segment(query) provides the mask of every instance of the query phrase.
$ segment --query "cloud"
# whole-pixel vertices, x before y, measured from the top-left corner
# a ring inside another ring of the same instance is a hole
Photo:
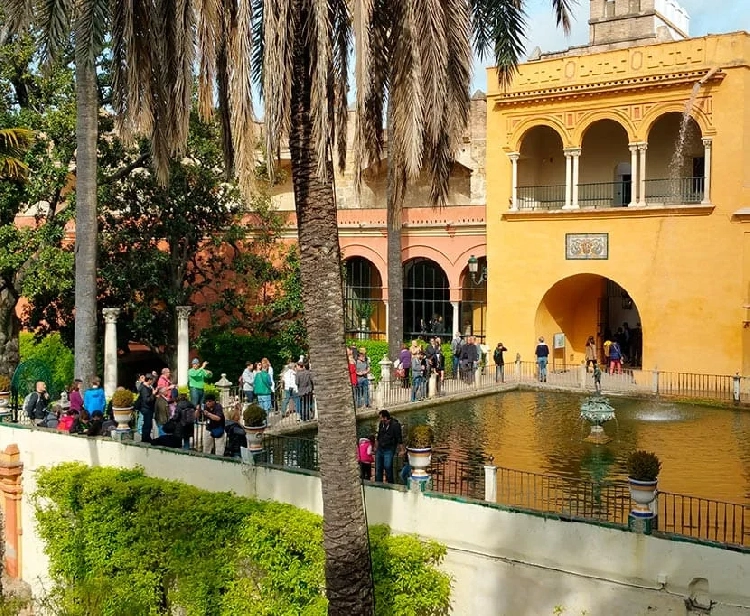
[[[550,0],[527,0],[526,7],[528,17],[526,50],[528,55],[537,45],[543,51],[557,51],[573,46],[585,45],[588,41],[589,0],[580,0],[573,8],[573,22],[570,36],[566,37],[561,28],[556,26]],[[721,33],[742,30],[750,30],[750,14],[746,0],[680,0],[681,6],[686,9],[691,18],[690,29],[691,36],[702,36],[709,33]],[[479,89],[486,91],[486,75],[485,68],[494,63],[475,60],[474,69],[473,91]]]

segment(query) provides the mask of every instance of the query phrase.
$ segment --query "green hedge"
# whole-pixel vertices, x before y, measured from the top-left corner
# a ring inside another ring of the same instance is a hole
[[[257,501],[227,493],[210,493],[179,483],[146,477],[141,470],[91,468],[75,462],[40,470],[35,498],[37,527],[50,560],[49,575],[56,583],[46,601],[49,612],[66,616],[122,616],[182,613],[186,616],[291,615],[322,616],[328,612],[324,590],[324,559],[321,517],[287,505]],[[408,536],[392,536],[384,526],[370,529],[377,615],[448,615],[450,603],[450,578],[436,568],[445,556],[445,546]]]
[[[73,351],[65,345],[59,333],[54,333],[46,336],[37,342],[33,334],[28,332],[22,332],[19,337],[19,349],[21,362],[33,359],[41,360],[48,366],[52,375],[52,383],[48,383],[49,390],[55,394],[59,394],[71,384],[74,378],[74,358]]]

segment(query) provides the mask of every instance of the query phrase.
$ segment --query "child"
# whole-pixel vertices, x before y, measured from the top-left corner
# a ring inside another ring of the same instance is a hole
[[[375,442],[375,435],[371,435],[367,438],[360,438],[358,448],[358,458],[360,470],[360,477],[364,480],[371,480],[372,465],[374,462],[373,449]]]

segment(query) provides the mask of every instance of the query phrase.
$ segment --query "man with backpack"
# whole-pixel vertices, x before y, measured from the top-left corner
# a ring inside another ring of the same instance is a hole
[[[23,406],[23,410],[27,418],[33,421],[39,421],[46,418],[46,409],[50,400],[50,396],[47,391],[47,387],[45,381],[37,381],[35,391],[28,394],[24,400]]]
[[[154,378],[152,374],[146,375],[134,404],[134,409],[140,413],[141,421],[141,441],[147,443],[151,441],[155,404],[156,400],[154,388]]]
[[[190,439],[194,433],[194,428],[196,417],[196,408],[193,403],[189,400],[185,394],[179,394],[176,405],[174,417],[176,424],[176,435],[182,439],[182,449],[190,449]]]

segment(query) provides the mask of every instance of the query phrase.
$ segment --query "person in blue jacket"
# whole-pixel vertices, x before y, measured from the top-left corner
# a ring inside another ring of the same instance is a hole
[[[83,399],[83,408],[88,412],[90,416],[97,411],[104,414],[105,406],[106,404],[104,391],[101,386],[101,382],[98,377],[94,377],[91,383],[91,387],[85,391]]]

